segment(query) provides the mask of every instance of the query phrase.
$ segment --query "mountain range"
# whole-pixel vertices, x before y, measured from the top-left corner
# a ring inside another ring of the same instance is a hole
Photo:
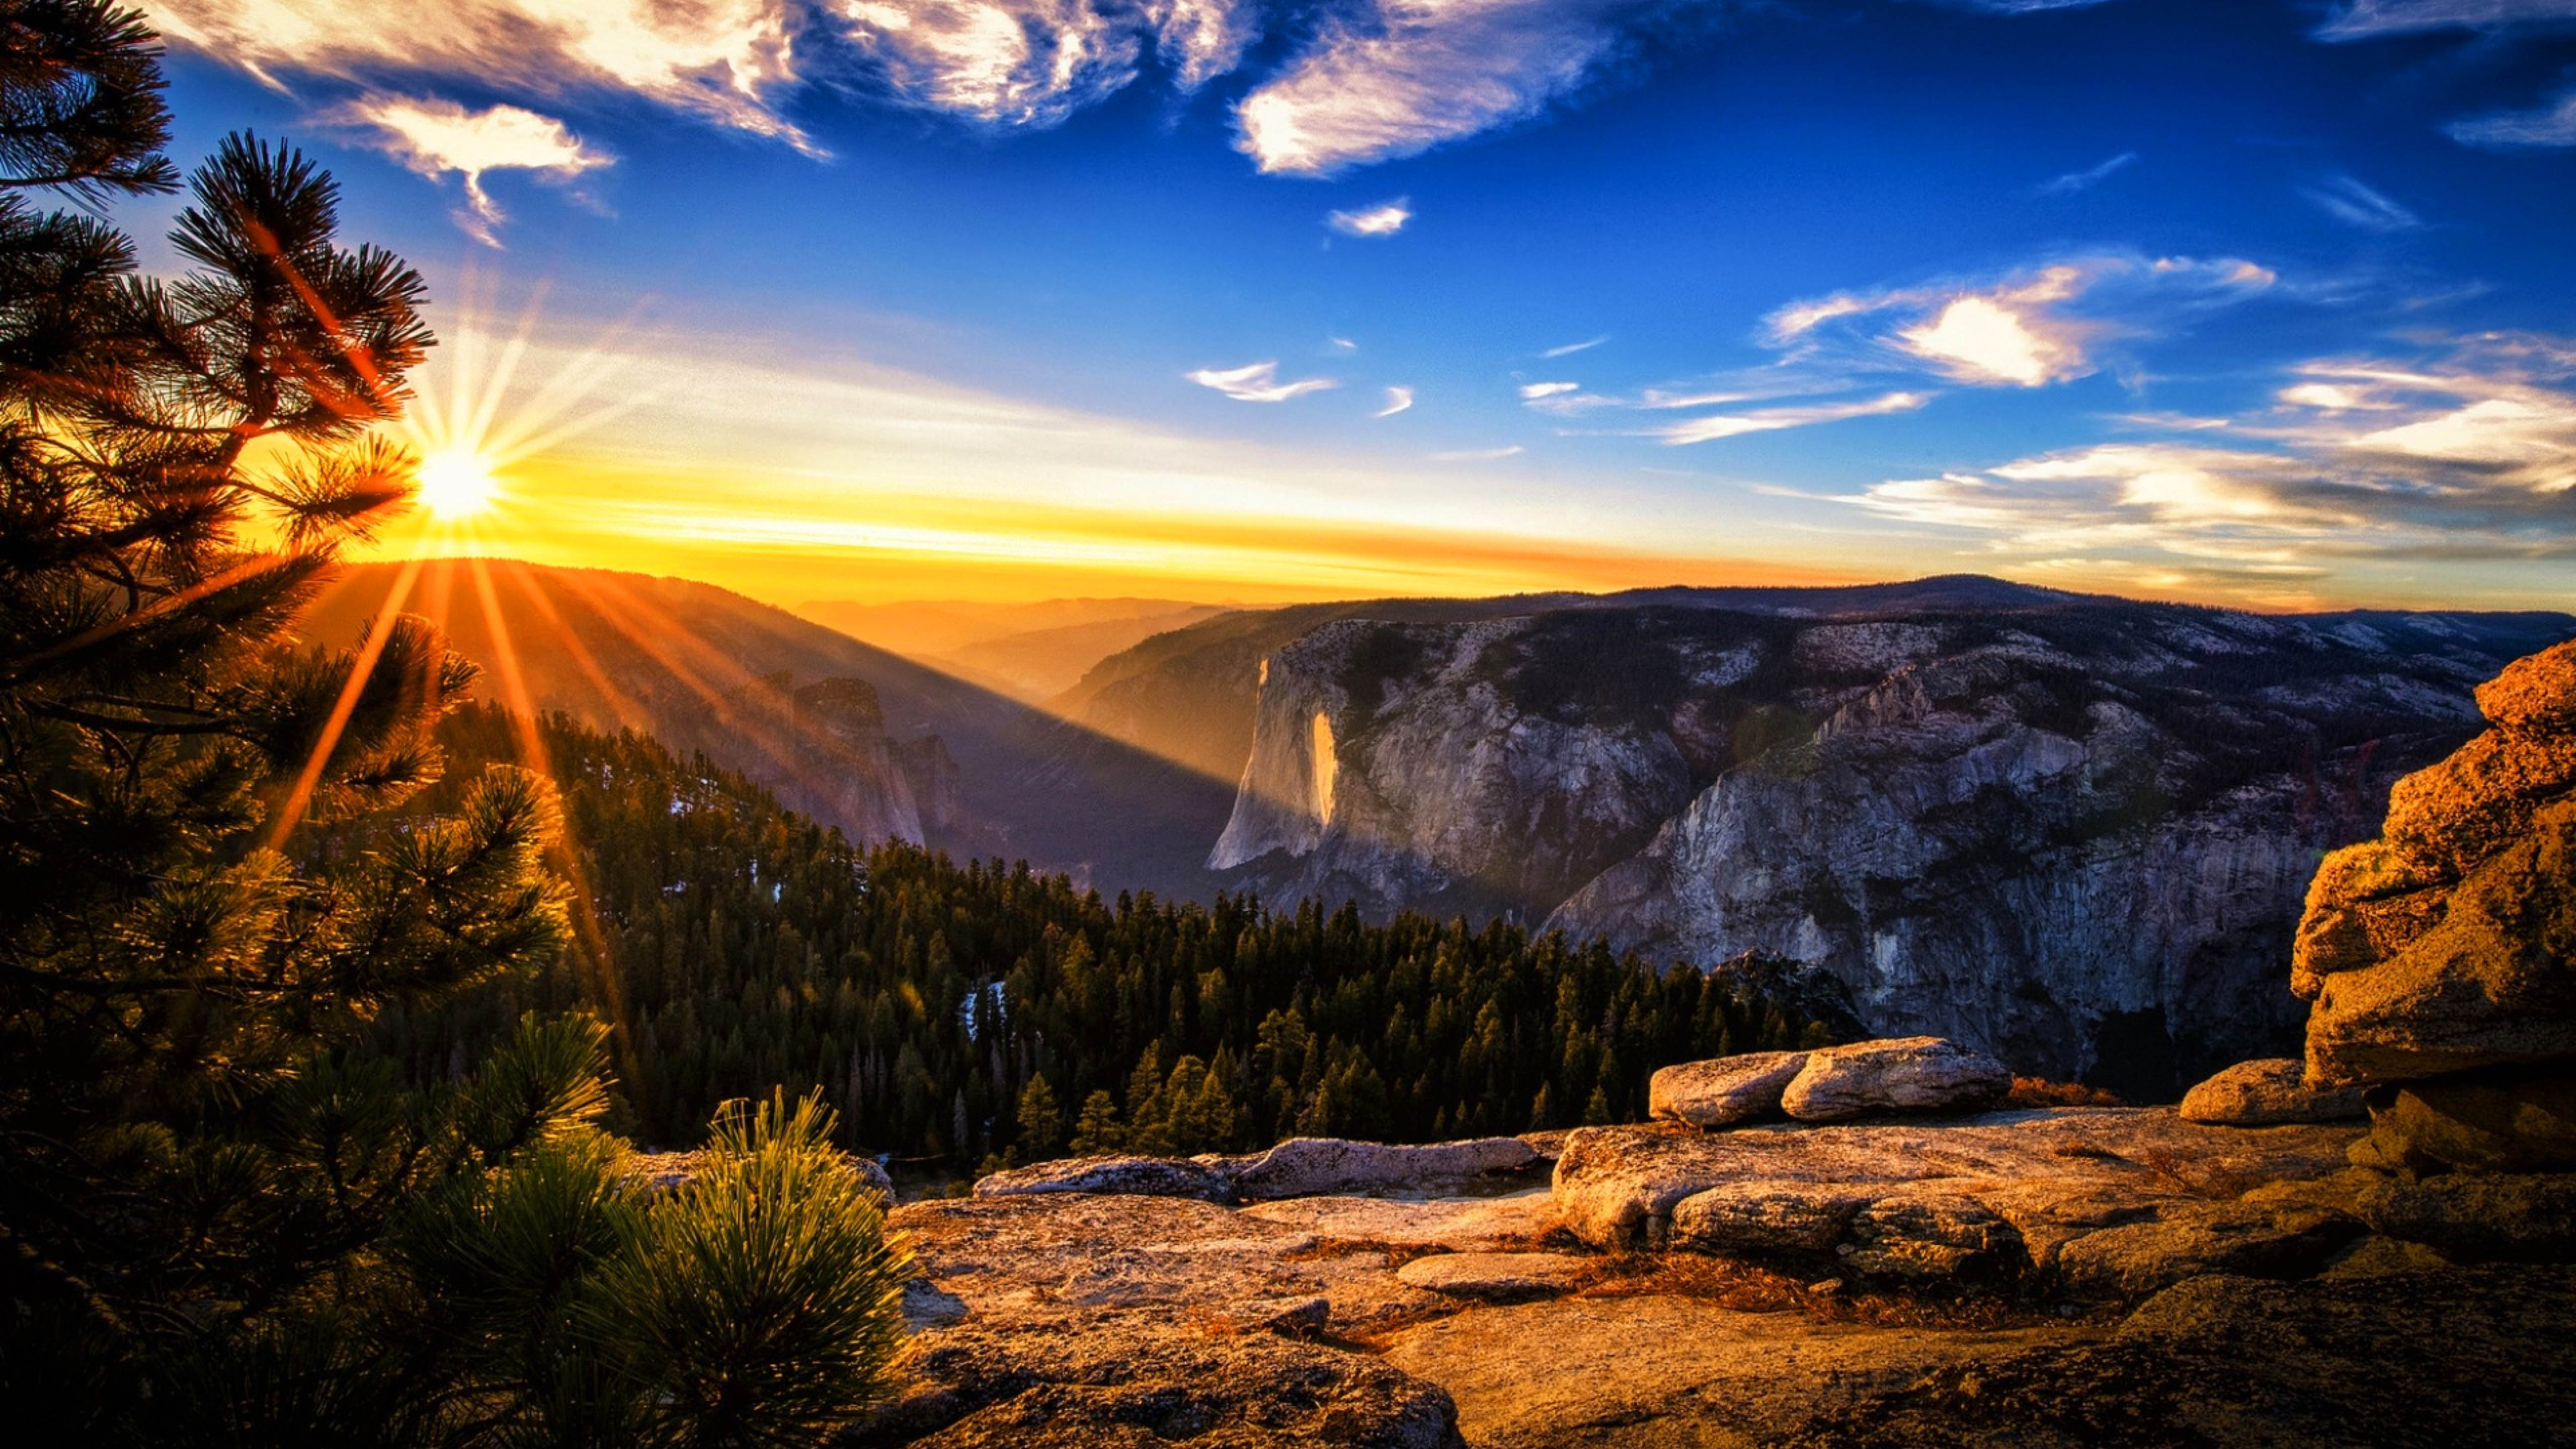
[[[444,616],[459,648],[489,661],[506,631],[528,701],[598,725],[638,727],[739,769],[847,830],[1029,860],[1100,887],[1204,898],[1218,889],[1523,921],[1701,966],[1754,949],[1797,958],[1835,977],[1876,1033],[1937,1032],[2001,1053],[2025,1068],[2165,1097],[2209,1066],[2280,1048],[2300,1017],[2277,969],[2321,853],[2376,832],[2391,780],[2449,751],[2476,729],[2470,689],[2510,660],[2576,634],[2576,616],[2436,611],[2265,615],[2074,594],[1968,575],[1834,589],[1657,589],[1618,594],[1356,601],[1213,613],[1149,635],[1099,661],[1042,706],[733,594],[680,580],[487,563],[493,614],[472,564],[429,565],[409,607]],[[314,614],[317,633],[352,632],[394,577],[381,566],[351,573]],[[1085,658],[1093,620],[1062,627],[1056,670]],[[1131,606],[1113,625],[1188,613]]]

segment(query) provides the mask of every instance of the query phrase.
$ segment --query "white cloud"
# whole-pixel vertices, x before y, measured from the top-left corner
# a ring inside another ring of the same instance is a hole
[[[2379,556],[2505,560],[2576,556],[2576,346],[2546,339],[2489,337],[2435,366],[2414,366],[2374,360],[2321,361],[2298,368],[2270,412],[2227,424],[2246,445],[2176,440],[2114,443],[2045,454],[1974,472],[1882,482],[1850,501],[1870,511],[1906,521],[1985,534],[1994,550],[2037,560],[2081,555],[2182,569],[2190,575],[2293,578],[2322,574],[2331,560]]]
[[[1354,352],[1358,351],[1358,345],[1354,340],[1339,336],[1332,336],[1327,339],[1329,345],[1337,351],[1346,352]]]
[[[1159,54],[1173,73],[1176,84],[1185,91],[1195,90],[1214,78],[1232,71],[1261,29],[1258,7],[1247,0],[1149,0],[1144,11],[1157,36]]]
[[[2335,175],[2317,185],[2303,189],[2303,195],[2334,218],[2354,227],[2384,234],[2416,229],[2423,225],[2421,218],[2408,208],[2350,175]]]
[[[1930,401],[1929,394],[1897,392],[1862,401],[1765,409],[1739,414],[1723,414],[1691,419],[1660,429],[1655,435],[1668,445],[1688,445],[1758,432],[1788,429],[1920,409]]]
[[[1518,455],[1526,451],[1522,445],[1510,445],[1488,449],[1436,452],[1427,456],[1433,461],[1444,462],[1460,462],[1493,461]]]
[[[2456,28],[2491,29],[2523,24],[2576,19],[2576,0],[2353,0],[2316,32],[2321,39],[2348,40],[2384,35]]]
[[[1764,321],[1765,340],[1798,362],[1864,372],[1925,365],[1953,381],[1984,386],[2038,387],[2088,375],[2100,368],[2102,343],[2154,330],[2194,310],[2231,304],[2275,287],[2277,275],[2241,259],[2095,255],[2053,262],[1997,280],[1839,293],[1783,306]]]
[[[1611,339],[1608,333],[1585,340],[1550,348],[1538,353],[1541,358],[1552,360],[1579,353],[1602,345]]]
[[[876,61],[895,97],[905,103],[996,125],[1050,125],[1124,87],[1135,78],[1145,38],[1141,16],[1133,12],[1104,13],[1085,0],[838,0],[849,37]]]
[[[1578,391],[1581,384],[1571,381],[1544,381],[1520,386],[1517,393],[1524,402],[1532,402]]]
[[[1312,393],[1338,387],[1338,382],[1331,379],[1313,378],[1284,383],[1277,379],[1278,364],[1275,359],[1232,369],[1201,369],[1184,374],[1188,380],[1239,401],[1267,403],[1285,402]]]
[[[2094,187],[2137,161],[2140,153],[2128,151],[2108,159],[2092,167],[2058,176],[2036,188],[2038,194],[2050,196],[2074,195]]]
[[[1409,199],[1400,197],[1367,208],[1331,211],[1326,218],[1327,225],[1346,236],[1366,238],[1394,236],[1400,232],[1415,214],[1409,209]]]
[[[484,173],[506,169],[526,170],[559,182],[611,164],[614,158],[583,143],[558,120],[514,106],[498,105],[477,112],[443,99],[380,95],[360,98],[329,114],[332,121],[372,131],[369,141],[412,171],[435,180],[453,172],[461,176],[471,210],[458,218],[468,231],[486,244],[498,246],[497,229],[505,214],[482,187]]]
[[[1402,386],[1390,386],[1385,389],[1385,403],[1371,416],[1378,418],[1390,417],[1408,410],[1414,406],[1415,394],[1413,388]]]
[[[1531,116],[1576,89],[1623,44],[1619,26],[1653,9],[1650,0],[1378,0],[1363,14],[1330,17],[1307,48],[1237,105],[1238,146],[1266,172],[1323,176],[1356,165],[1405,156]]]
[[[2489,148],[2554,147],[2576,146],[2576,88],[2559,95],[2554,103],[2534,111],[2497,114],[2454,122],[2445,128],[2454,139],[2468,145]]]
[[[148,17],[170,40],[269,79],[284,71],[366,81],[390,74],[464,77],[527,94],[556,97],[584,89],[622,89],[753,131],[804,143],[773,103],[799,80],[790,43],[801,13],[796,0],[445,0],[393,8],[367,0],[144,0]]]

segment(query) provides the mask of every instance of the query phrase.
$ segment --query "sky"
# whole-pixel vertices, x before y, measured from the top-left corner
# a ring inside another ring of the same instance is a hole
[[[143,0],[165,36],[183,164],[235,129],[292,138],[340,178],[344,229],[421,267],[442,340],[405,426],[452,505],[391,542],[688,575],[777,602],[1125,594],[1216,601],[1879,579],[1973,570],[2058,587],[2274,609],[2362,606],[2570,607],[2576,569],[2576,0],[686,0]],[[159,232],[176,201],[128,209],[137,231]]]

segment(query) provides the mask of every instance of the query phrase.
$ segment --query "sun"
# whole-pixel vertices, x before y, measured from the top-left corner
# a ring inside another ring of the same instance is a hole
[[[483,512],[492,505],[500,488],[491,462],[469,447],[448,447],[432,450],[423,457],[417,469],[417,501],[436,518],[454,520]]]

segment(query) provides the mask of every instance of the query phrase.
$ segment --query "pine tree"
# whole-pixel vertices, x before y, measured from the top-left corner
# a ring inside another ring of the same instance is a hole
[[[1034,1076],[1023,1090],[1017,1106],[1018,1145],[1021,1159],[1027,1161],[1045,1160],[1053,1156],[1062,1144],[1062,1116],[1056,1097],[1043,1076]]]
[[[1104,1089],[1089,1093],[1078,1116],[1068,1150],[1077,1157],[1102,1155],[1123,1150],[1127,1144],[1127,1137],[1112,1095]]]
[[[568,931],[561,889],[545,867],[561,804],[549,781],[500,765],[451,790],[452,809],[369,834],[363,824],[441,781],[439,729],[475,675],[422,620],[384,618],[350,651],[301,650],[286,631],[337,556],[407,502],[413,461],[377,437],[429,343],[420,276],[384,250],[340,244],[335,184],[293,148],[234,135],[194,175],[170,242],[189,270],[169,282],[139,276],[133,243],[95,215],[36,209],[25,193],[49,189],[88,203],[173,189],[156,46],[137,14],[91,0],[0,0],[0,1416],[27,1443],[783,1442],[816,1439],[886,1385],[905,1263],[816,1106],[720,1118],[703,1188],[638,1208],[606,1136],[605,1030],[586,1020],[521,1018],[502,1044],[420,1083],[368,1048],[374,1034],[477,986],[540,987]],[[783,1317],[729,1288],[790,1266],[800,1307]]]

